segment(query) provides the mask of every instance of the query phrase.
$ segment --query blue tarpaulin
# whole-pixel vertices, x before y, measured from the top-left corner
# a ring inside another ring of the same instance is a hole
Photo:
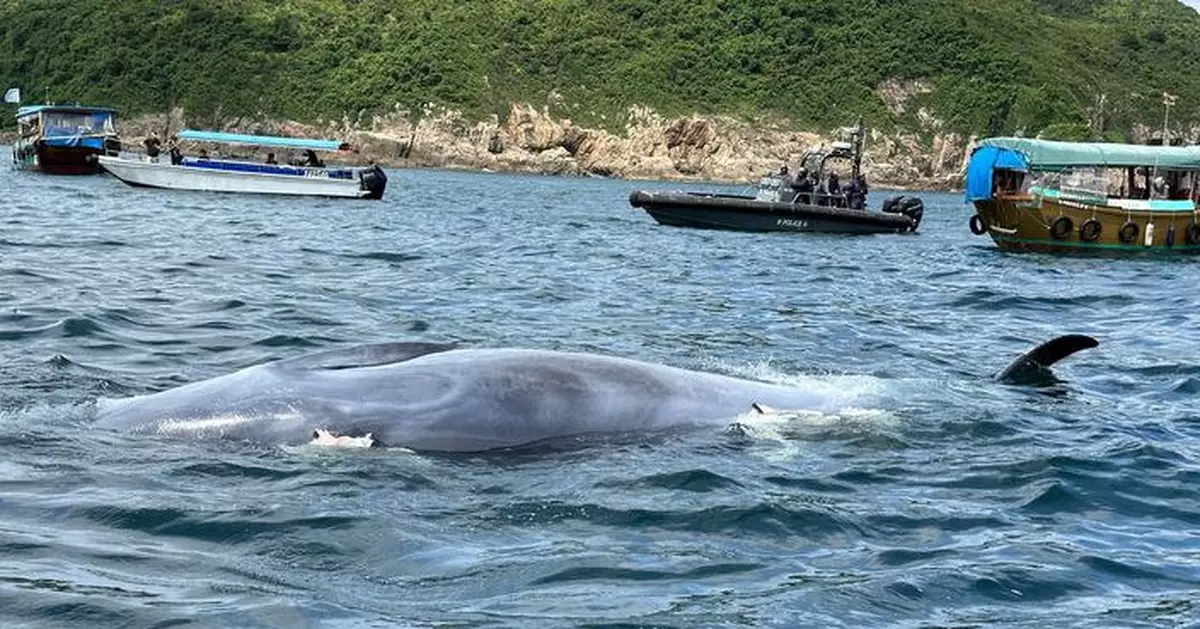
[[[1022,154],[1009,149],[993,146],[980,146],[973,153],[968,166],[967,173],[966,198],[967,202],[991,199],[993,195],[993,171],[997,168],[1028,171],[1030,166]]]

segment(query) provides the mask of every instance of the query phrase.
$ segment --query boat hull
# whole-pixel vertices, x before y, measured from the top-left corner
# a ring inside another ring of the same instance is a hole
[[[381,199],[387,177],[376,167],[365,169],[349,169],[356,175],[348,178],[337,178],[326,176],[319,170],[290,169],[310,173],[303,175],[219,169],[187,164],[175,164],[100,156],[98,160],[103,169],[128,185],[134,186],[180,190],[278,195],[376,199]],[[370,186],[362,180],[365,172],[383,179]]]
[[[1196,212],[1186,210],[1150,209],[1150,202],[1141,202],[1135,209],[1024,195],[996,197],[973,202],[979,219],[973,219],[972,231],[987,233],[999,248],[1006,250],[1064,254],[1092,254],[1111,255],[1157,253],[1200,253],[1200,226],[1192,227],[1199,220]],[[1095,222],[1085,230],[1084,223]]]
[[[108,142],[109,148],[104,145],[81,144],[74,146],[59,146],[40,141],[24,143],[18,142],[13,148],[13,164],[19,169],[58,175],[94,175],[102,172],[97,159],[101,155],[117,152],[119,145],[115,140]]]
[[[636,191],[630,195],[630,205],[644,209],[659,224],[684,227],[759,232],[818,232],[856,234],[896,233],[916,230],[916,222],[906,215],[805,204],[762,201],[746,196],[677,192],[656,192]]]

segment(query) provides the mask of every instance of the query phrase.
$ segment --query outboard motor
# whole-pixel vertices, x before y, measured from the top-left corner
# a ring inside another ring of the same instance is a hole
[[[378,165],[373,165],[361,171],[360,172],[360,188],[369,193],[362,198],[377,200],[382,198],[387,182],[387,176]]]
[[[885,200],[881,208],[883,212],[888,213],[904,215],[911,219],[913,223],[909,231],[916,231],[922,219],[924,206],[922,201],[919,197],[893,196]]]

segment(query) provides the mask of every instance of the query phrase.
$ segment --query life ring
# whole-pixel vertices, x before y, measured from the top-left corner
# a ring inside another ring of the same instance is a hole
[[[1082,223],[1079,232],[1080,240],[1084,242],[1093,242],[1098,239],[1102,232],[1102,224],[1096,218],[1089,218]]]
[[[1127,244],[1132,243],[1137,237],[1139,230],[1138,225],[1132,221],[1128,221],[1123,224],[1118,233],[1118,237],[1121,242]]]
[[[1067,238],[1073,230],[1073,222],[1068,216],[1060,216],[1051,224],[1050,231],[1052,237],[1057,240],[1061,240]]]
[[[1188,227],[1186,233],[1186,240],[1189,245],[1195,245],[1200,244],[1200,222],[1192,222]]]
[[[971,217],[969,221],[969,227],[971,232],[975,235],[983,235],[987,231],[986,225],[982,217],[977,214]]]

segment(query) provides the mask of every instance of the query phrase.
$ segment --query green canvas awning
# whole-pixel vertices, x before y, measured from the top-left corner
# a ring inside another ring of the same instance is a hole
[[[1085,166],[1118,167],[1153,166],[1169,169],[1200,170],[1200,146],[1159,146],[1090,142],[1069,142],[1007,137],[984,139],[978,146],[991,146],[1016,152],[1023,156],[1030,170],[1057,170],[1068,167]]]

